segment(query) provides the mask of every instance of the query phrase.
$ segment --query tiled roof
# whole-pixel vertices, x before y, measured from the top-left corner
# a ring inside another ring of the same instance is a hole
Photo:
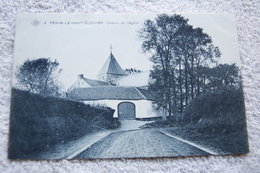
[[[101,86],[97,87],[81,88],[76,88],[74,89],[68,93],[68,97],[78,100],[155,100],[155,94],[151,91],[146,90],[135,87],[127,87],[109,86]]]
[[[122,75],[126,75],[125,71],[122,69],[116,60],[112,53],[111,53],[101,70],[98,74],[97,76],[101,76],[105,74],[113,74]]]
[[[78,80],[75,82],[74,83],[67,91],[68,92],[70,92],[76,88],[85,88],[87,87],[82,84],[81,85],[81,81],[83,81],[87,83],[90,87],[105,86],[112,86],[109,83],[97,80],[90,79],[86,78],[85,79],[82,74],[78,75]]]
[[[83,80],[89,84],[89,85],[93,87],[98,86],[109,86],[110,84],[109,83],[97,80],[90,79],[86,78],[83,77]]]
[[[142,93],[142,95],[143,95],[149,100],[155,100],[156,99],[156,95],[153,91],[139,88],[136,89]]]

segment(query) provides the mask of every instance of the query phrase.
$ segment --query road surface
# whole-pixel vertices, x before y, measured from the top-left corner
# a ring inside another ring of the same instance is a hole
[[[74,157],[75,159],[92,158],[133,158],[156,157],[162,157],[183,156],[204,155],[208,155],[210,154],[183,142],[174,138],[173,138],[161,133],[159,129],[141,129],[139,130],[125,131],[121,131],[112,133],[94,144],[78,155]]]

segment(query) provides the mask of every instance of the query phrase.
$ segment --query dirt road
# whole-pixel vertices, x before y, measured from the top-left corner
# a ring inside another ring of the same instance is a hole
[[[210,155],[206,152],[173,138],[165,135],[161,133],[158,129],[143,129],[141,130],[125,131],[115,132],[102,139],[94,144],[78,155],[73,158],[121,158],[154,157],[180,156],[203,155]]]

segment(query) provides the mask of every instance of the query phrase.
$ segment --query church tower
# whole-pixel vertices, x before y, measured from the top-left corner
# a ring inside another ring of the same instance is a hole
[[[98,80],[110,83],[111,84],[115,85],[116,82],[118,78],[128,75],[126,73],[121,67],[117,61],[112,53],[112,48],[111,46],[111,51],[109,56],[107,60],[100,71],[97,76]]]

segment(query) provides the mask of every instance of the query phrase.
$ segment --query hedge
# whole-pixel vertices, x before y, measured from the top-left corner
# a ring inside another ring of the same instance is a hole
[[[113,118],[114,109],[108,108],[102,108],[92,107],[83,103],[66,99],[51,97],[47,97],[20,90],[13,88],[12,91],[11,104],[10,123],[8,156],[10,159],[23,158],[30,158],[33,153],[37,153],[42,151],[46,148],[54,145],[79,138],[86,134],[91,132],[94,128],[93,127],[102,129],[107,128],[107,129],[116,127],[117,123]]]

